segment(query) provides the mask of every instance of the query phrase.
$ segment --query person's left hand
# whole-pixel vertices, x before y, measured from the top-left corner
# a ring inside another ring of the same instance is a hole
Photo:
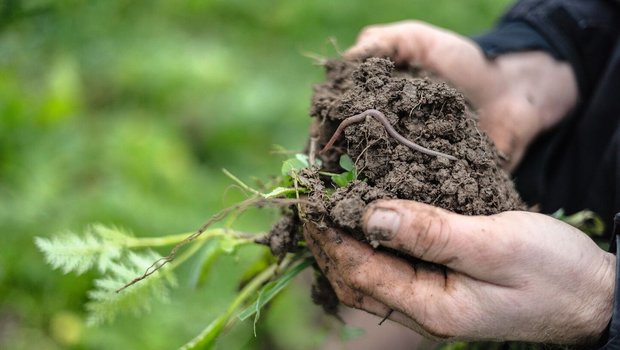
[[[376,249],[334,229],[320,230],[309,223],[303,232],[308,245],[341,301],[346,305],[362,309],[382,317],[390,314],[389,318],[425,335],[436,339],[495,340],[512,340],[569,344],[593,342],[601,336],[611,316],[615,278],[615,256],[602,250],[587,236],[573,227],[545,215],[526,212],[508,212],[486,217],[464,216],[413,201],[391,200],[372,203],[364,216],[364,229],[369,239],[378,241],[380,245],[402,254],[432,263],[414,264],[383,249]]]

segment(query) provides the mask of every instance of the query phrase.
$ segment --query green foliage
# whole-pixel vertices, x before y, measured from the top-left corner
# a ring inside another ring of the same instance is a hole
[[[312,264],[312,259],[305,259],[297,264],[289,264],[296,259],[292,258],[286,263],[288,267],[283,273],[277,275],[272,281],[266,282],[273,277],[278,266],[274,264],[267,266],[240,291],[224,313],[220,315],[214,320],[197,336],[181,348],[181,350],[213,349],[225,326],[233,324],[237,320],[244,320],[255,314],[254,323],[254,334],[256,337],[256,327],[260,314],[260,310],[286,287],[293,278],[306,268]],[[232,317],[239,307],[247,302],[257,292],[256,300],[249,306],[239,313],[237,317]]]
[[[550,215],[555,218],[565,222],[574,227],[591,236],[600,236],[604,233],[605,227],[604,221],[600,217],[599,215],[589,210],[583,210],[568,216],[562,208]]]
[[[168,287],[175,284],[174,276],[165,268],[134,288],[130,288],[117,292],[122,287],[137,276],[142,275],[146,269],[162,257],[152,251],[134,252],[125,250],[133,240],[129,234],[119,229],[107,227],[98,223],[88,227],[86,231],[81,235],[74,233],[68,233],[48,239],[39,237],[35,237],[35,242],[38,247],[45,255],[47,262],[55,268],[60,269],[65,273],[73,272],[81,274],[92,268],[96,268],[103,276],[94,281],[95,289],[88,292],[89,301],[86,307],[89,313],[87,322],[92,325],[97,325],[107,321],[113,321],[117,314],[128,312],[136,315],[150,310],[153,300],[166,301],[168,296]]]
[[[260,288],[262,284],[266,282],[272,276],[275,271],[277,266],[275,264],[268,267],[252,280],[239,292],[223,314],[220,315],[214,320],[197,336],[181,348],[181,350],[188,350],[211,349],[215,347],[217,341],[223,330],[225,325],[231,320],[232,316],[241,305],[246,302],[248,298]]]
[[[180,244],[190,234],[184,234],[153,238],[136,238],[121,230],[98,224],[90,226],[82,235],[71,233],[55,236],[50,239],[35,237],[36,246],[44,253],[49,264],[65,273],[74,272],[81,274],[90,269],[97,269],[102,276],[94,281],[94,288],[88,292],[89,302],[85,305],[88,312],[87,323],[91,325],[100,325],[114,320],[118,314],[127,313],[139,315],[150,311],[153,302],[165,302],[169,300],[170,287],[176,286],[176,278],[171,271],[190,256],[196,253],[197,249],[189,250],[171,265],[167,265],[135,284],[127,285],[131,281],[135,281],[138,276],[147,276],[144,271],[151,271],[156,264],[163,262],[164,258],[151,250],[144,250],[144,247]],[[204,280],[216,257],[222,254],[233,254],[237,248],[250,242],[250,239],[237,237],[234,231],[228,230],[214,229],[205,231],[196,240],[209,241],[207,253],[202,256],[202,266],[199,278]],[[198,243],[194,248],[201,248]],[[131,249],[142,249],[137,252]]]
[[[291,171],[298,171],[303,169],[309,167],[308,157],[302,154],[298,154],[293,158],[288,159],[283,162],[281,170],[281,174],[284,176],[290,175]]]
[[[121,254],[122,242],[129,238],[128,234],[116,228],[109,228],[100,224],[95,224],[88,227],[85,232],[81,235],[71,232],[56,236],[50,239],[39,237],[34,238],[37,246],[45,255],[47,262],[55,268],[60,269],[65,273],[74,272],[80,275],[95,266],[102,273],[108,271],[113,265],[113,261],[119,258]]]
[[[303,169],[310,167],[310,163],[309,156],[305,154],[299,153],[292,158],[290,158],[284,161],[281,168],[281,174],[284,176],[291,176],[291,172],[298,172]],[[319,159],[315,159],[316,166],[321,166],[321,162]]]
[[[331,175],[331,178],[334,183],[340,187],[345,187],[351,182],[356,180],[358,176],[357,170],[353,161],[346,153],[340,156],[339,165],[346,171],[340,174],[335,174]]]
[[[224,254],[234,254],[239,247],[248,243],[247,239],[240,239],[230,236],[221,236],[213,239],[207,243],[203,250],[199,255],[199,264],[197,264],[198,268],[196,271],[193,285],[197,286],[201,286],[205,284],[209,276],[214,264],[219,257]]]
[[[135,315],[140,315],[151,310],[151,306],[154,301],[165,302],[169,301],[169,287],[176,286],[176,280],[169,268],[165,267],[146,279],[128,288],[118,291],[130,281],[143,274],[145,270],[162,257],[151,251],[140,253],[129,252],[124,262],[116,262],[111,265],[109,274],[94,281],[95,289],[88,292],[90,300],[85,307],[89,313],[87,322],[92,325],[97,325],[107,322],[111,322],[120,313],[131,313]]]
[[[266,284],[259,292],[256,301],[251,305],[241,312],[238,316],[239,320],[244,320],[253,315],[255,315],[254,324],[254,331],[256,336],[256,324],[260,316],[260,310],[289,284],[290,281],[303,270],[311,265],[313,260],[309,259],[305,259],[305,260],[286,271],[276,279]]]
[[[209,350],[214,348],[216,344],[217,339],[222,332],[227,321],[228,321],[229,315],[223,313],[214,320],[194,339],[188,343],[182,346],[179,350]]]

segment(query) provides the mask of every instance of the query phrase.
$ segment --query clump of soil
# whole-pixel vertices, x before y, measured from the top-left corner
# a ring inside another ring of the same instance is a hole
[[[338,161],[341,154],[346,153],[354,160],[362,181],[355,181],[348,186],[337,190],[327,201],[326,208],[329,220],[337,226],[351,232],[361,231],[360,218],[366,204],[380,198],[392,198],[409,199],[430,204],[465,215],[487,215],[509,210],[524,209],[524,205],[515,189],[509,176],[501,167],[502,159],[488,137],[478,129],[476,117],[460,92],[445,83],[429,77],[417,77],[395,70],[393,63],[387,59],[371,58],[363,62],[330,61],[326,64],[327,81],[316,86],[310,114],[317,119],[318,126],[315,130],[319,146],[326,144],[342,120],[370,109],[380,110],[398,133],[421,146],[456,157],[456,162],[443,157],[430,156],[406,147],[390,136],[379,122],[372,118],[348,127],[339,142],[322,157],[326,171],[341,172]],[[316,201],[325,200],[322,194]]]
[[[487,215],[509,210],[526,209],[508,175],[501,167],[502,161],[492,142],[477,126],[476,116],[461,93],[447,84],[431,77],[414,76],[408,72],[397,71],[391,61],[378,58],[370,58],[362,62],[333,60],[326,63],[327,78],[325,82],[315,86],[310,113],[316,120],[312,133],[320,148],[326,144],[342,121],[370,109],[381,111],[396,131],[407,139],[429,149],[455,157],[457,160],[428,155],[408,148],[389,135],[378,120],[369,118],[347,127],[335,145],[320,156],[324,168],[305,169],[300,175],[301,183],[311,190],[307,197],[310,203],[303,214],[304,218],[322,227],[336,227],[344,230],[361,240],[366,240],[361,231],[361,218],[367,204],[378,199],[395,198],[415,200],[467,215]],[[318,170],[339,173],[343,171],[338,164],[341,155],[347,153],[354,162],[360,178],[341,188],[337,188],[328,177],[320,175]],[[285,217],[270,233],[278,238],[269,242],[274,253],[286,252],[290,247],[274,246],[274,242],[296,242],[299,238],[299,222]],[[325,302],[326,298],[320,295],[318,289],[329,289],[329,284],[322,283],[313,290],[313,299]],[[326,189],[336,189],[328,196]],[[333,304],[328,303],[328,310],[333,311]]]

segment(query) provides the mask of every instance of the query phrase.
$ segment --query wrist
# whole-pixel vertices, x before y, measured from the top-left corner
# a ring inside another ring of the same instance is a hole
[[[603,264],[599,271],[601,272],[593,284],[595,290],[589,298],[590,305],[589,305],[583,321],[582,339],[578,342],[589,344],[594,344],[600,341],[607,331],[613,313],[614,305],[616,274],[616,256],[610,253],[604,253]]]
[[[576,106],[578,98],[578,93],[576,79],[572,69],[568,63],[557,60],[547,53],[540,51],[531,51],[506,54],[498,57],[495,61],[498,73],[493,96],[488,97],[496,99],[501,96],[510,96],[527,105],[534,113],[530,118],[536,120],[532,123],[537,125],[539,132],[553,127]]]
[[[543,51],[532,51],[505,54],[497,58],[489,64],[489,71],[493,72],[490,85],[492,88],[475,103],[482,107],[480,114],[481,124],[489,134],[500,151],[510,158],[509,168],[515,168],[529,145],[543,132],[557,125],[576,106],[578,98],[576,80],[571,67],[567,63],[559,61]]]

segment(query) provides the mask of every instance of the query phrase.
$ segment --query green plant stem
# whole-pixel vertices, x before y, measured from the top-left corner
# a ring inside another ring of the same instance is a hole
[[[251,280],[241,291],[237,297],[230,305],[226,312],[227,317],[229,317],[241,306],[251,297],[272,277],[273,277],[278,267],[278,265],[274,263],[268,267],[262,272]],[[237,318],[235,318],[228,322],[227,326],[232,326],[236,322]]]
[[[268,193],[263,193],[249,186],[227,170],[222,168],[222,170],[226,176],[227,176],[243,189],[263,198],[275,198],[284,196],[302,191],[302,189],[294,188],[278,187],[274,189]]]
[[[194,232],[190,232],[188,233],[177,234],[158,237],[132,237],[123,242],[123,245],[128,248],[134,248],[155,247],[175,245],[187,238],[190,235]],[[206,230],[206,231],[195,239],[197,241],[205,241],[215,237],[224,236],[232,236],[241,240],[246,239],[250,242],[253,241],[253,237],[246,233],[229,229],[217,228]]]
[[[265,197],[266,196],[262,193],[252,188],[246,184],[226,169],[222,169],[223,173],[230,178],[235,182],[241,187],[246,190],[252,193],[261,197]]]
[[[197,336],[180,349],[212,349],[218,336],[224,328],[232,326],[239,318],[231,318],[235,311],[259,290],[274,274],[278,264],[272,264],[250,281],[237,295],[228,307],[225,312],[212,322]]]

